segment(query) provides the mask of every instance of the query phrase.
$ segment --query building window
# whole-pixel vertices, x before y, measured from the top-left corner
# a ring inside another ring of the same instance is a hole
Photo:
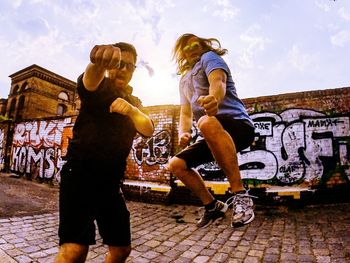
[[[65,92],[60,92],[58,96],[58,99],[66,101],[70,100],[69,99],[69,97],[67,93]]]
[[[57,108],[57,115],[62,116],[67,112],[67,106],[63,104],[59,104]]]
[[[21,90],[19,91],[23,91],[27,88],[28,84],[27,82],[24,82],[21,87]]]
[[[20,95],[18,106],[18,110],[23,110],[24,107],[25,97],[23,94],[21,97]]]
[[[20,90],[19,85],[16,85],[13,89],[13,94],[14,94],[18,92],[19,92],[19,88]]]
[[[14,118],[14,114],[16,105],[16,98],[13,98],[10,105],[9,112],[9,118],[13,119]]]
[[[25,97],[23,94],[22,97],[21,95],[18,102],[17,113],[16,119],[22,119],[22,115],[24,107]]]

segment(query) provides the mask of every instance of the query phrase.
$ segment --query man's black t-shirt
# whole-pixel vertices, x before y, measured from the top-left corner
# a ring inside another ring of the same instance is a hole
[[[142,107],[141,102],[137,97],[131,95],[132,89],[129,85],[126,90],[119,90],[112,86],[108,78],[104,78],[98,88],[95,92],[90,92],[85,88],[82,80],[83,74],[78,77],[77,86],[78,93],[81,100],[81,108],[73,129],[73,138],[70,142],[67,155],[67,160],[93,161],[112,162],[122,164],[126,164],[126,160],[132,146],[133,140],[137,132],[131,119],[127,116],[117,113],[110,113],[109,108],[113,101],[119,97],[124,99],[134,106],[140,108]]]

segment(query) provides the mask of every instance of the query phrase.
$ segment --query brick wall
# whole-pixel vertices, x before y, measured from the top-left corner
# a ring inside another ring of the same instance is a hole
[[[350,173],[349,163],[350,141],[349,118],[350,88],[305,92],[265,97],[253,98],[244,100],[256,127],[256,136],[254,144],[249,148],[239,153],[239,162],[243,179],[252,187],[260,188],[272,185],[280,186],[291,185],[314,187],[332,187],[342,185],[349,185]],[[8,152],[10,152],[8,167],[13,172],[28,175],[33,178],[55,183],[60,180],[60,172],[63,162],[62,157],[65,153],[75,120],[75,116],[57,119],[38,119],[23,122],[13,123],[11,130],[0,127],[5,139],[7,132],[13,132]],[[155,125],[155,131],[152,137],[147,139],[137,136],[134,141],[127,163],[126,178],[146,182],[170,183],[171,176],[165,168],[168,159],[178,151],[177,142],[177,130],[179,119],[179,105],[163,105],[159,106],[146,107]],[[198,167],[205,180],[210,181],[225,182],[225,177],[215,163],[210,163]],[[192,132],[193,137],[197,137],[198,133],[194,125]]]

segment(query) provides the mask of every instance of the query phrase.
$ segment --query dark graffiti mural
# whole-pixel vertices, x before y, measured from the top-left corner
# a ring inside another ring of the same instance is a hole
[[[340,168],[346,177],[350,179],[350,171],[349,167],[350,161],[349,155],[350,143],[349,116],[344,116],[332,117],[316,111],[301,109],[289,109],[279,114],[267,112],[252,114],[251,116],[254,121],[256,130],[256,138],[254,144],[249,148],[239,153],[238,156],[242,178],[247,179],[255,179],[277,184],[308,183],[318,183],[327,172]],[[211,163],[208,167],[202,166],[198,169],[206,176],[219,170],[215,163]],[[224,180],[222,173],[218,180]]]

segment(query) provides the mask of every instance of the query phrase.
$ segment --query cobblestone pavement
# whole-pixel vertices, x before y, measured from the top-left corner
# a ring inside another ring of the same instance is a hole
[[[131,214],[132,236],[132,242],[133,250],[127,262],[276,262],[350,262],[350,204],[308,206],[303,208],[269,207],[256,206],[256,219],[249,225],[233,230],[229,225],[230,217],[228,211],[225,219],[204,229],[197,229],[195,223],[201,212],[199,208],[194,206],[176,205],[167,206],[132,202],[127,202]],[[15,262],[52,262],[58,250],[57,230],[58,224],[58,212],[46,214],[20,217],[0,218],[0,263]],[[102,262],[107,250],[101,243],[98,235],[97,245],[91,246],[87,262]]]

